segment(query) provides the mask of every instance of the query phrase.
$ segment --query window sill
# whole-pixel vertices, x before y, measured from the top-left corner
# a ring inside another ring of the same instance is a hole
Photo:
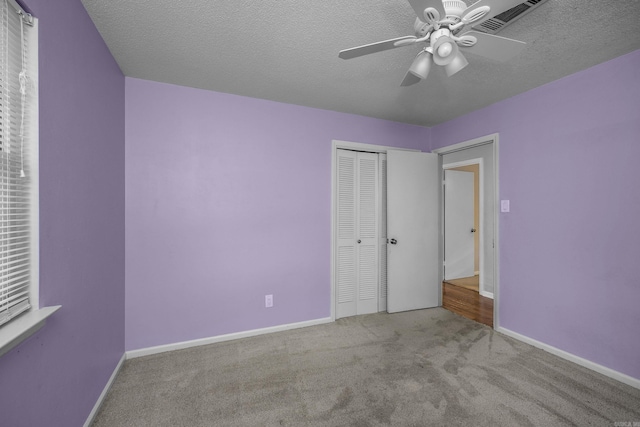
[[[40,329],[45,323],[47,318],[62,307],[60,306],[43,307],[37,310],[32,310],[21,315],[10,322],[0,327],[0,357],[6,353]]]

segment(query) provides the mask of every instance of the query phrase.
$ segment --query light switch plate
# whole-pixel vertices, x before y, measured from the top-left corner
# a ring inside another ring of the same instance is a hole
[[[506,212],[510,212],[510,201],[508,200],[501,200],[501,212],[506,213]]]

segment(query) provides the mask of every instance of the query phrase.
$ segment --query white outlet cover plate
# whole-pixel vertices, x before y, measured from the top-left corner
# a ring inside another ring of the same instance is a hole
[[[505,213],[506,212],[510,212],[510,201],[508,200],[501,200],[501,212]]]

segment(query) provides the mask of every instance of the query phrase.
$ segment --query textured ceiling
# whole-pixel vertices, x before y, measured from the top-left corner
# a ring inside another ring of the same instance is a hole
[[[468,54],[469,66],[449,79],[439,67],[435,67],[426,81],[410,87],[399,86],[419,47],[404,47],[349,60],[338,59],[338,52],[343,49],[406,35],[413,35],[414,11],[406,0],[137,0],[81,0],[125,75],[145,79],[426,126],[437,124],[640,48],[640,0],[550,0],[501,31],[498,35],[527,42],[527,48],[513,60],[503,64]]]

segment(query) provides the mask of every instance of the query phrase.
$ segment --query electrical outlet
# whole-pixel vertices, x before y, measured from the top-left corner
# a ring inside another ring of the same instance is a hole
[[[265,306],[266,308],[270,308],[273,307],[273,295],[265,295]]]

